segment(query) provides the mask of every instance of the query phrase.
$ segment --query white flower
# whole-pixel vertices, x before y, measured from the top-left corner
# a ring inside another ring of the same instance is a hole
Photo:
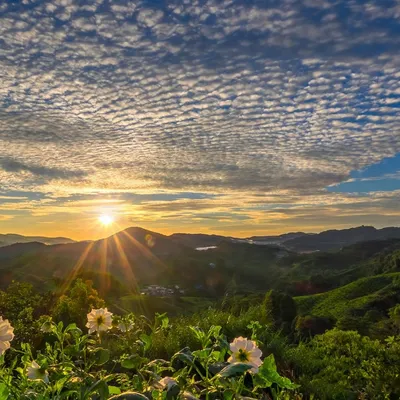
[[[257,372],[262,363],[261,359],[262,353],[254,341],[241,337],[237,337],[230,345],[230,349],[232,353],[231,357],[227,361],[231,363],[236,363],[238,362],[248,364],[254,367],[250,370],[255,373]]]
[[[12,341],[14,337],[13,331],[14,329],[10,324],[8,320],[3,320],[3,319],[0,315],[0,356],[8,349],[10,348],[10,341]]]
[[[93,309],[87,315],[88,323],[87,321],[86,327],[89,328],[89,333],[92,333],[96,331],[100,332],[101,331],[105,331],[112,328],[112,317],[113,313],[109,312],[107,308],[102,308],[98,309]]]
[[[39,364],[35,361],[32,361],[31,365],[27,368],[27,375],[30,380],[41,380],[47,383],[49,382],[48,373],[45,369],[41,368]]]
[[[168,376],[163,378],[158,382],[161,388],[163,389],[167,388],[167,391],[171,389],[170,388],[174,385],[178,383],[177,382],[176,380]]]
[[[133,328],[133,324],[132,322],[122,321],[118,323],[118,329],[122,332],[127,332],[132,330]]]

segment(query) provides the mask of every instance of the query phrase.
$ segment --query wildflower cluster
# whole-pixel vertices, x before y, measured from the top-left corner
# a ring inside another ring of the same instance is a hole
[[[158,359],[153,361],[147,357],[152,346],[152,335],[156,332],[171,329],[168,318],[165,314],[157,315],[154,324],[147,320],[144,327],[137,327],[133,316],[117,317],[106,308],[91,309],[87,316],[86,335],[74,323],[64,327],[62,323],[55,324],[49,317],[40,328],[46,340],[45,347],[35,351],[28,344],[22,344],[20,349],[13,349],[10,344],[14,337],[13,328],[8,320],[0,319],[0,355],[11,348],[16,357],[6,362],[3,356],[0,360],[0,398],[18,399],[23,398],[58,399],[123,399],[127,398],[144,399],[207,399],[212,392],[215,398],[234,398],[238,396],[256,397],[279,390],[292,390],[297,387],[290,380],[279,375],[272,354],[262,360],[262,353],[256,341],[241,337],[235,338],[229,345],[219,326],[213,326],[207,333],[196,327],[190,328],[203,348],[195,351],[185,348],[173,355],[170,361]],[[122,354],[112,353],[117,344],[125,349]]]

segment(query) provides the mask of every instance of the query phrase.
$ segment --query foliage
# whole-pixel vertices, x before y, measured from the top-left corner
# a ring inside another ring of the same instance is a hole
[[[400,292],[398,282],[400,278],[400,273],[390,273],[361,279],[339,288],[333,290],[329,292],[308,296],[297,297],[296,301],[300,315],[312,315],[316,317],[328,318],[336,322],[336,327],[343,330],[356,330],[362,334],[378,338],[384,338],[388,335],[395,333],[394,326],[396,318],[388,319],[389,314],[389,310],[394,308],[400,301]]]
[[[304,316],[297,316],[295,324],[295,328],[297,336],[304,339],[318,334],[322,334],[326,331],[332,328],[335,322],[330,318],[324,317],[319,317],[308,315]]]
[[[82,329],[86,323],[86,314],[93,308],[99,308],[104,306],[104,300],[99,297],[97,290],[94,289],[91,281],[84,281],[81,279],[77,279],[73,283],[67,293],[60,296],[52,312],[53,318],[66,324],[71,321],[75,321],[78,327]]]
[[[342,331],[335,329],[318,336],[308,343],[302,343],[298,346],[289,350],[285,357],[290,361],[299,377],[299,382],[306,391],[316,394],[319,399],[355,399],[359,398],[376,399],[385,399],[400,398],[400,342],[399,338],[392,337],[383,342],[365,337],[353,331]]]
[[[272,324],[275,329],[280,329],[287,333],[289,333],[291,330],[293,322],[296,317],[297,313],[296,304],[292,297],[284,293],[274,290],[272,290],[267,293],[265,297],[263,306],[267,321]]]
[[[294,390],[298,386],[279,374],[272,354],[265,358],[258,371],[248,372],[253,366],[245,363],[227,363],[226,359],[230,351],[228,342],[220,326],[212,326],[207,332],[195,327],[189,327],[201,344],[199,350],[193,351],[187,347],[174,354],[170,360],[150,359],[148,353],[152,346],[153,335],[170,328],[168,317],[164,314],[157,316],[154,322],[144,321],[145,329],[132,329],[122,332],[113,327],[109,332],[100,332],[96,335],[85,334],[73,323],[65,327],[62,322],[57,324],[49,320],[42,328],[47,338],[45,347],[37,351],[28,344],[22,344],[20,350],[11,348],[8,360],[0,359],[0,399],[77,399],[81,400],[114,398],[118,399],[166,399],[189,398],[218,398],[231,399],[243,396],[255,398],[264,396],[268,394],[274,397],[284,390]],[[114,350],[113,342],[129,342],[131,347],[122,352]]]
[[[32,343],[37,340],[40,323],[38,320],[41,314],[47,313],[53,301],[53,296],[49,293],[41,295],[36,292],[31,284],[13,281],[11,282],[6,291],[0,291],[0,315],[12,321],[17,342],[28,342]]]

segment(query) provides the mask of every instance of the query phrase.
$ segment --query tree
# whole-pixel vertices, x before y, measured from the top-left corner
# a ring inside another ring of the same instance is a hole
[[[5,291],[0,291],[0,316],[9,320],[14,328],[15,338],[15,342],[27,342],[31,343],[35,342],[40,327],[37,322],[40,315],[49,313],[53,300],[53,295],[49,294],[42,295],[35,291],[31,284],[23,282],[12,281]]]
[[[295,318],[296,318],[297,312],[296,304],[292,297],[282,292],[274,290],[270,290],[266,295],[264,301],[264,309],[265,315],[267,322],[271,323],[275,329],[280,329],[287,333],[291,331],[292,325]]]
[[[62,321],[65,325],[74,322],[81,328],[85,327],[88,312],[93,308],[99,308],[104,307],[105,303],[103,299],[99,297],[98,292],[93,287],[93,282],[88,280],[84,281],[81,279],[77,279],[67,293],[61,296],[57,302],[52,314],[53,318],[57,321]]]

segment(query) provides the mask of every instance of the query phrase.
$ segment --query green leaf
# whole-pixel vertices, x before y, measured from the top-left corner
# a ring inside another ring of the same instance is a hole
[[[109,392],[109,394],[113,395],[120,394],[121,392],[121,391],[118,387],[114,386],[108,386]]]
[[[125,392],[111,397],[110,400],[149,400],[147,397],[140,393],[136,392]]]
[[[243,375],[245,372],[252,368],[252,365],[247,364],[243,363],[232,363],[220,371],[219,375],[223,377],[231,377]]]
[[[275,355],[271,354],[263,360],[263,364],[259,368],[258,373],[254,377],[255,384],[260,387],[266,388],[271,387],[275,382],[279,387],[289,389],[294,389],[300,387],[289,380],[288,378],[280,376],[277,369],[274,356]]]
[[[201,359],[208,359],[209,357],[210,349],[200,349],[202,350],[197,350],[192,353],[196,358]]]
[[[156,313],[156,319],[161,327],[163,329],[164,329],[168,328],[169,324],[169,319],[166,312],[162,314]]]
[[[235,391],[234,393],[230,388],[229,390],[225,390],[223,393],[223,399],[226,400],[233,400],[235,395]]]
[[[144,333],[140,335],[140,338],[144,344],[144,351],[148,351],[150,349],[152,342],[152,340],[150,336]]]
[[[93,384],[91,386],[87,391],[87,395],[88,394],[98,393],[101,397],[102,398],[107,398],[109,393],[107,383],[103,380],[100,379]]]
[[[174,399],[178,396],[180,392],[180,388],[178,384],[174,383],[168,387],[167,394],[166,398],[169,400]]]
[[[209,372],[213,375],[215,375],[219,373],[222,369],[229,365],[229,363],[223,362],[218,362],[216,363],[210,364],[208,367]]]
[[[143,359],[139,356],[135,354],[121,360],[121,366],[127,369],[131,369],[138,368]]]
[[[173,355],[172,360],[174,360],[176,359],[181,361],[189,365],[192,365],[194,360],[193,354],[192,353],[188,347],[186,347]]]
[[[7,400],[9,395],[9,391],[7,387],[4,383],[0,383],[0,400]]]
[[[96,365],[102,365],[108,362],[109,358],[110,358],[110,354],[109,350],[102,348],[97,348],[94,353]]]
[[[79,329],[75,323],[72,323],[68,325],[65,329],[65,334],[66,332],[75,331],[81,335],[82,334],[82,330],[80,328]]]

